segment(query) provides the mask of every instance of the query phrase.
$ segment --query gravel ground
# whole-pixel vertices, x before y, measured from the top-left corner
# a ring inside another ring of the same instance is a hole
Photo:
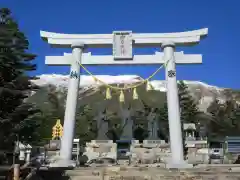
[[[93,179],[100,180],[174,180],[213,180],[240,180],[240,167],[233,167],[229,168],[223,167],[218,167],[196,168],[181,170],[170,170],[163,168],[152,168],[154,167],[149,168],[117,167],[101,167],[97,168],[78,168],[71,171],[67,171],[67,173],[71,178],[73,180],[81,179],[82,180],[95,180]]]

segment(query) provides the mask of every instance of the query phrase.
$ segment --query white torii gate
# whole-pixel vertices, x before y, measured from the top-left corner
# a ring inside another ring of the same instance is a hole
[[[78,91],[80,80],[80,64],[85,65],[97,65],[101,64],[116,65],[122,64],[126,65],[143,64],[162,64],[168,62],[166,69],[167,90],[168,112],[171,149],[172,159],[169,163],[169,167],[183,167],[185,165],[182,146],[182,135],[180,118],[178,92],[177,85],[175,64],[189,64],[202,63],[202,55],[184,55],[183,52],[175,52],[175,46],[185,46],[199,43],[201,38],[207,35],[208,29],[206,28],[193,31],[174,33],[133,33],[130,31],[117,31],[112,34],[64,34],[41,31],[40,33],[41,37],[51,45],[57,47],[67,48],[72,47],[72,54],[65,53],[64,56],[47,56],[45,62],[47,65],[70,65],[71,69],[64,121],[64,132],[62,140],[62,144],[60,153],[61,159],[67,163],[71,160],[72,144],[74,132],[76,107],[78,95]],[[136,47],[156,46],[163,48],[163,53],[158,52],[154,55],[132,55],[132,49],[133,44]],[[84,47],[113,47],[113,56],[92,56],[91,53],[83,53]]]

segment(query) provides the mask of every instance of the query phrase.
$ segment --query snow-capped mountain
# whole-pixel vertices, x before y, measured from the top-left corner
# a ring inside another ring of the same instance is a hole
[[[236,91],[225,88],[220,88],[216,86],[209,85],[205,83],[198,81],[184,81],[188,87],[190,92],[197,101],[199,101],[199,108],[204,111],[210,104],[214,98],[218,98],[220,100],[224,102],[229,96],[229,94],[233,95],[238,101],[240,99],[240,95],[239,91]],[[40,90],[32,93],[32,96],[36,96],[39,98],[43,93],[42,89],[45,89],[45,91],[49,91],[49,87],[55,87],[56,91],[63,92],[66,94],[68,83],[69,75],[51,74],[44,74],[37,77],[40,78],[36,80],[32,80],[32,82],[40,87]],[[82,75],[80,80],[79,97],[81,99],[86,99],[86,97],[92,97],[86,102],[93,101],[97,101],[93,97],[96,94],[101,94],[103,95],[106,88],[104,88],[104,84],[98,81],[94,80],[94,78],[90,76]],[[97,75],[96,77],[103,82],[110,85],[115,86],[123,87],[124,86],[130,86],[142,82],[143,80],[142,78],[136,75],[120,75],[116,76],[104,75]],[[146,98],[154,104],[160,102],[155,100],[158,93],[159,94],[164,94],[166,91],[166,82],[163,80],[154,80],[149,82],[154,90],[150,94],[145,91],[145,86],[140,86],[137,90],[139,93],[141,98]]]

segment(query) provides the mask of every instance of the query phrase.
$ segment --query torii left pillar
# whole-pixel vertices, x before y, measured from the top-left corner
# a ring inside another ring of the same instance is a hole
[[[72,44],[72,54],[74,58],[73,59],[70,72],[73,73],[74,71],[74,76],[72,73],[70,76],[68,87],[68,92],[67,96],[65,114],[64,118],[63,135],[62,139],[61,144],[60,156],[62,160],[64,160],[68,161],[72,159],[72,149],[73,143],[72,141],[74,137],[75,123],[76,109],[77,105],[79,88],[80,78],[80,67],[82,56],[82,55],[84,48],[84,43],[78,42]]]

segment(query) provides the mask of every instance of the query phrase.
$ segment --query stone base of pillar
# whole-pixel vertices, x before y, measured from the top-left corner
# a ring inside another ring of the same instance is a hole
[[[52,168],[61,168],[66,170],[75,168],[77,163],[75,162],[77,161],[72,160],[68,160],[58,159],[60,160],[56,160],[55,162],[49,164],[49,167]]]
[[[176,164],[177,163],[172,163],[171,161],[167,163],[166,166],[167,169],[184,169],[193,168],[193,164],[188,164],[188,163],[184,161],[180,163]]]
[[[157,137],[149,137],[143,140],[153,140],[160,141],[161,139]]]

